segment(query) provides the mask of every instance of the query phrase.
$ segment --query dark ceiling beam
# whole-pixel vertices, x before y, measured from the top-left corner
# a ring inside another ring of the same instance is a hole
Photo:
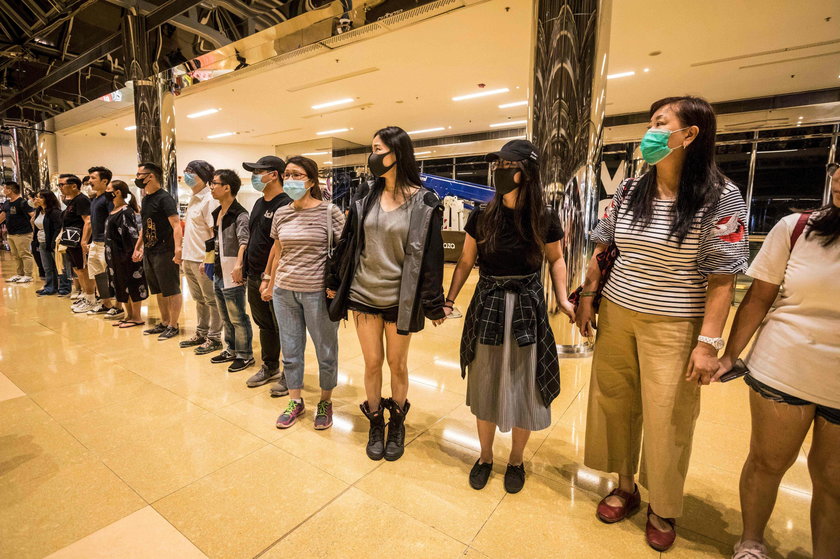
[[[6,0],[0,0],[0,6],[3,10],[3,13],[19,27],[23,31],[26,36],[30,36],[31,31],[31,27],[22,17],[18,12],[16,7],[11,6]]]
[[[169,19],[169,23],[176,27],[196,35],[204,39],[213,44],[215,48],[220,48],[230,43],[232,41],[222,33],[212,27],[201,23],[191,15],[177,15]],[[143,15],[148,14],[154,11],[158,7],[145,0],[105,0],[111,4],[125,8],[136,6]]]
[[[122,47],[122,32],[117,32],[79,55],[76,59],[64,64],[13,95],[0,104],[0,113],[4,113],[14,106],[47,89],[85,68],[98,60]],[[170,0],[147,16],[147,30],[150,31],[202,1],[200,0]],[[1,4],[6,0],[0,0]]]

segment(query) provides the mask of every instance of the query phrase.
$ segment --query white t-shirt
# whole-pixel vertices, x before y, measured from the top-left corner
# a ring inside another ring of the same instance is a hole
[[[840,280],[840,241],[824,248],[819,236],[806,237],[807,227],[790,252],[790,238],[800,214],[794,214],[785,217],[771,230],[747,274],[756,279],[782,286],[778,297],[759,330],[753,347],[747,359],[750,374],[757,380],[787,394],[821,405],[840,409]]]
[[[183,238],[182,259],[191,262],[204,262],[206,253],[205,242],[213,237],[213,221],[212,212],[219,206],[219,202],[212,198],[209,187],[206,187],[192,196],[186,209],[185,226]]]

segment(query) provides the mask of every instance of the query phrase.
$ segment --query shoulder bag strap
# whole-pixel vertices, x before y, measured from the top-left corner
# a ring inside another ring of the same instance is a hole
[[[791,253],[797,241],[803,232],[811,216],[811,212],[804,212],[801,213],[793,230],[790,236],[790,248]]]
[[[332,258],[334,249],[333,228],[332,212],[332,208],[334,204],[330,202],[327,207],[327,239],[328,243],[327,252],[327,257]]]

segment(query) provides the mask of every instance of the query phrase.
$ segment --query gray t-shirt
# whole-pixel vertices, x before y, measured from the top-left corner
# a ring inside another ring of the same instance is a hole
[[[416,193],[408,201],[398,208],[387,212],[382,210],[380,204],[376,203],[367,216],[364,223],[365,243],[351,287],[349,296],[351,300],[364,305],[380,309],[390,308],[398,305],[403,266],[409,227],[411,205],[417,202],[418,197]]]

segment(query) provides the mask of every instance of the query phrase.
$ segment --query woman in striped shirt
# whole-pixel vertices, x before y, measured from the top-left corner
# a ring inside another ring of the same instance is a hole
[[[274,279],[273,286],[267,281],[263,282],[261,291],[263,300],[273,300],[283,352],[282,362],[291,400],[276,422],[277,429],[290,428],[305,411],[302,395],[304,371],[304,358],[307,330],[313,340],[319,365],[319,377],[321,392],[314,419],[314,429],[321,430],[329,428],[332,424],[331,394],[337,383],[338,324],[331,321],[328,314],[324,290],[324,269],[327,257],[329,223],[336,237],[344,225],[344,216],[337,207],[324,201],[320,190],[317,165],[313,160],[303,157],[292,157],[287,162],[283,178],[284,191],[294,202],[276,210],[273,218],[271,234],[275,244],[264,275]]]
[[[735,274],[745,271],[749,252],[745,224],[746,207],[737,187],[722,174],[714,162],[716,120],[712,107],[704,100],[693,96],[660,99],[651,106],[649,128],[641,143],[641,153],[652,169],[641,178],[624,180],[591,237],[597,245],[588,268],[576,321],[584,335],[591,335],[595,313],[593,303],[600,277],[596,256],[614,243],[620,251],[603,292],[591,376],[586,435],[585,463],[588,467],[619,474],[619,486],[598,504],[597,516],[607,524],[620,521],[640,507],[640,497],[635,481],[640,451],[644,445],[640,481],[650,492],[646,531],[647,544],[662,552],[672,546],[676,536],[674,518],[682,515],[683,493],[694,427],[700,408],[700,384],[708,384],[718,368],[718,351],[724,346],[721,337],[731,305]]]

